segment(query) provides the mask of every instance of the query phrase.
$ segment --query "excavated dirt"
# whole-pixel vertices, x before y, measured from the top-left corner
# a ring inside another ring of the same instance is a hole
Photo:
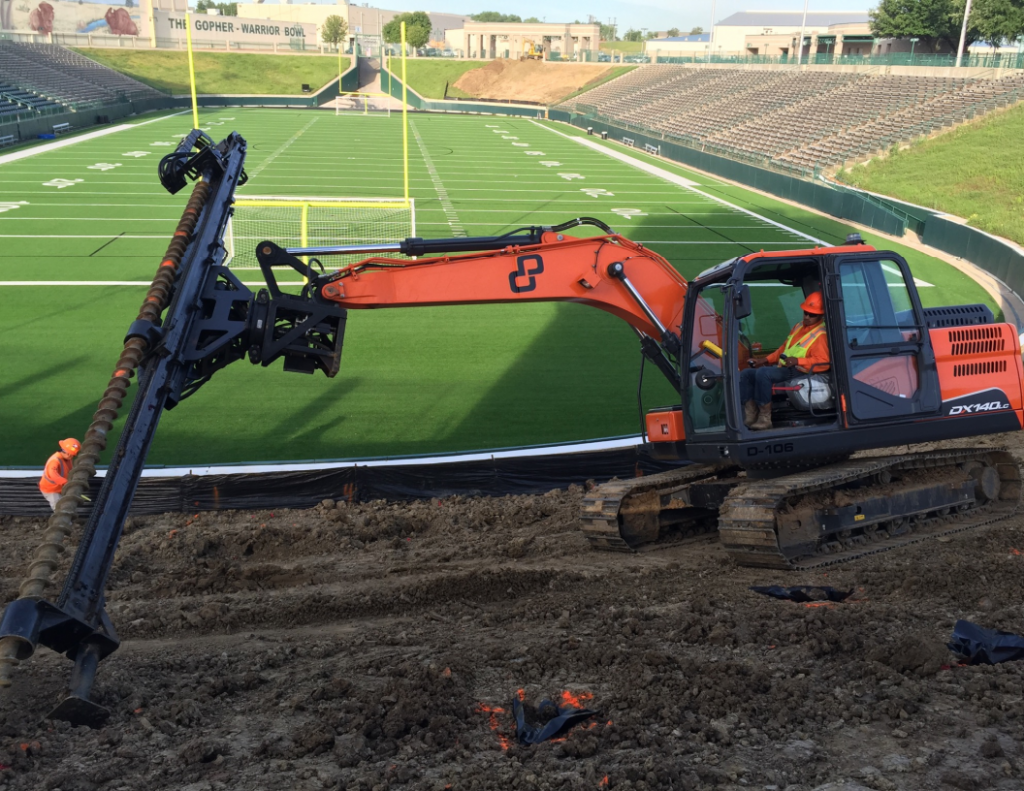
[[[976,790],[1024,788],[1024,663],[961,667],[945,646],[957,618],[1024,633],[1024,517],[820,571],[795,574],[738,568],[713,540],[634,555],[592,552],[576,529],[580,488],[541,496],[361,504],[325,502],[313,510],[177,514],[131,519],[109,585],[109,610],[125,643],[101,664],[94,694],[113,713],[102,731],[42,719],[63,695],[71,664],[45,648],[18,669],[13,688],[0,695],[0,789],[77,791],[258,789],[378,791],[385,789],[601,789]],[[567,692],[601,713],[560,741],[521,747],[515,740],[510,709],[519,689],[531,711]],[[0,593],[10,601],[44,526],[40,519],[8,518],[1,521]],[[827,585],[856,592],[844,603],[797,604],[756,595],[750,585]],[[1020,447],[1017,436],[995,440]]]
[[[482,67],[465,73],[453,85],[475,98],[483,98],[535,102],[546,104],[554,103],[591,82],[599,79],[612,70],[608,66],[496,59]]]

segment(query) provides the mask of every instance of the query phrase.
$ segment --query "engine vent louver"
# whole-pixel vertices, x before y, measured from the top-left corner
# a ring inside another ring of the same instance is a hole
[[[951,346],[951,354],[955,356],[1001,352],[1006,350],[1006,339],[1003,334],[1003,327],[999,325],[990,325],[952,330],[948,333]]]
[[[976,304],[925,308],[923,312],[928,329],[941,329],[974,325],[984,325],[994,323],[994,317],[989,306],[980,303]]]
[[[1007,364],[1006,360],[995,360],[982,362],[958,364],[953,366],[953,373],[954,377],[984,375],[996,373],[1004,373],[1007,369]]]

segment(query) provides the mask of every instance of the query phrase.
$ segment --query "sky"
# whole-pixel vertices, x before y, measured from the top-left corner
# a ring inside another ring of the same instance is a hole
[[[594,15],[601,23],[610,23],[614,18],[620,36],[630,28],[664,31],[674,27],[685,33],[697,25],[709,31],[712,14],[712,0],[698,0],[694,2],[680,2],[676,0],[645,0],[641,3],[630,0],[590,0],[586,4],[570,0],[372,0],[369,5],[390,10],[405,11],[423,10],[467,15],[488,10],[517,15],[523,18],[534,16],[548,22],[587,21],[588,15]],[[713,11],[717,22],[736,12],[754,10],[803,11],[803,0],[718,0]],[[877,0],[809,0],[809,11],[865,11],[877,5]],[[121,5],[123,0],[97,0],[105,5]],[[332,0],[317,0],[321,4],[336,5]]]

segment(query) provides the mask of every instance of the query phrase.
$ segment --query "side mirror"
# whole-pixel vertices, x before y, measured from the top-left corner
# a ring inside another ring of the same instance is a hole
[[[733,296],[735,317],[738,319],[744,319],[752,314],[752,307],[750,291],[748,284],[741,284],[736,289]]]

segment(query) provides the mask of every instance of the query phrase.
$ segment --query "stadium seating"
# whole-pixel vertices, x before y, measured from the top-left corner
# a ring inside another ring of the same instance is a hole
[[[888,75],[817,70],[715,68],[663,64],[642,67],[562,104],[558,108],[599,115],[631,128],[643,129],[669,140],[739,159],[760,161],[785,170],[810,171],[857,159],[1024,99],[1024,74],[994,79]]]
[[[0,96],[33,110],[42,110],[56,106],[80,109],[114,102],[159,97],[163,94],[135,80],[60,46],[45,44],[24,44],[8,41],[0,41],[0,73],[3,83],[0,87]]]

